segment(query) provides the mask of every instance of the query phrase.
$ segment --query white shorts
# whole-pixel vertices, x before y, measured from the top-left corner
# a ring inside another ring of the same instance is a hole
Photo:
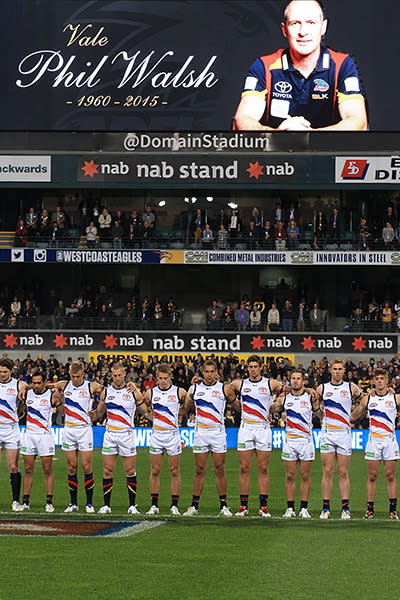
[[[216,453],[226,453],[227,449],[226,438],[226,433],[224,428],[208,428],[204,430],[196,429],[194,434],[193,453],[205,453],[210,451]]]
[[[304,461],[313,461],[315,457],[315,450],[312,438],[307,439],[293,440],[288,440],[283,443],[282,452],[282,459],[288,461],[295,461],[299,460]]]
[[[136,445],[135,432],[132,428],[128,430],[124,430],[119,432],[106,430],[103,440],[102,455],[116,455],[118,454],[123,457],[130,457],[136,455]]]
[[[351,430],[347,431],[341,431],[337,433],[331,433],[327,431],[322,430],[320,440],[320,453],[330,453],[335,452],[342,455],[350,456],[352,451],[351,444]]]
[[[393,435],[378,439],[369,437],[365,449],[365,459],[370,460],[381,461],[398,460],[400,457],[398,444],[395,436]]]
[[[272,433],[270,427],[262,427],[240,426],[238,433],[237,451],[255,450],[254,449],[261,451],[270,452],[272,449]]]
[[[180,435],[179,430],[170,430],[162,432],[158,431],[152,430],[150,437],[150,454],[162,454],[166,451],[166,454],[171,456],[181,454],[182,450]]]
[[[4,426],[0,426],[0,449],[19,449],[21,446],[21,438],[19,426],[20,425],[16,424],[11,426],[7,425]]]
[[[79,426],[73,427],[69,426],[65,426],[63,431],[62,444],[62,449],[65,451],[72,451],[76,450],[83,451],[93,451],[93,432],[91,426]]]
[[[21,446],[21,455],[37,456],[41,457],[46,456],[55,456],[55,444],[53,435],[51,432],[41,433],[26,432],[22,435]]]

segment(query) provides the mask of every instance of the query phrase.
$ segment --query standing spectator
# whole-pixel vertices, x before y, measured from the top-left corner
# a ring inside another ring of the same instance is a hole
[[[223,329],[227,331],[232,330],[234,326],[234,314],[232,308],[232,306],[229,302],[226,306],[222,316],[222,319]]]
[[[121,249],[122,247],[123,229],[121,224],[119,220],[115,220],[111,228],[111,233],[113,248],[116,249]]]
[[[147,298],[145,298],[142,303],[138,314],[139,328],[144,330],[149,329],[149,326],[151,315],[149,303]]]
[[[311,327],[313,331],[321,331],[322,321],[322,313],[317,303],[314,303],[309,315],[310,319]]]
[[[102,241],[109,241],[110,237],[110,232],[112,220],[111,216],[106,208],[104,208],[98,219],[100,239]]]
[[[62,329],[65,327],[66,311],[63,299],[59,299],[53,313],[55,321],[55,325],[57,329]]]
[[[284,221],[284,214],[280,202],[279,202],[275,204],[275,209],[273,217],[275,225],[276,225],[280,222],[278,221]]]
[[[282,325],[283,331],[292,331],[293,327],[294,314],[292,306],[290,300],[286,300],[284,304],[284,306],[281,312]]]
[[[54,221],[51,225],[50,236],[50,247],[56,248],[59,247],[62,234],[61,230],[58,226]]]
[[[26,246],[28,234],[28,232],[23,219],[20,219],[15,233],[14,244],[15,247],[22,247]]]
[[[286,245],[287,233],[282,221],[278,221],[277,226],[276,224],[274,234],[275,244],[275,248],[278,252],[279,251],[285,250]]]
[[[276,331],[279,329],[280,323],[280,314],[275,303],[272,303],[271,307],[268,312],[267,319],[267,325],[269,330],[272,331]]]
[[[136,313],[131,301],[128,301],[126,305],[123,309],[121,314],[122,320],[122,325],[123,329],[127,329],[131,330],[135,328],[136,322]]]
[[[342,231],[342,218],[336,206],[335,208],[334,206],[332,214],[329,219],[328,230],[328,238],[331,243],[335,243],[340,246],[341,237]]]
[[[146,248],[150,247],[153,235],[153,229],[148,221],[144,221],[143,223],[143,227],[141,232],[142,248]]]
[[[316,218],[316,222],[314,236],[314,249],[323,249],[326,240],[327,228],[327,221],[325,216],[322,210],[319,210]]]
[[[56,226],[58,231],[58,238],[62,238],[63,236],[64,229],[66,225],[66,218],[65,213],[61,210],[61,206],[57,204],[55,213],[53,213],[51,221],[53,228]]]
[[[235,310],[234,317],[237,324],[237,329],[240,331],[246,331],[249,321],[249,313],[246,309],[244,304],[242,301],[239,308]]]
[[[151,204],[148,204],[144,213],[143,212],[142,220],[143,224],[148,223],[149,227],[154,231],[156,227],[155,228],[156,222],[156,214],[155,212],[150,205]]]
[[[90,299],[87,299],[85,304],[80,311],[81,324],[84,329],[92,329],[94,325],[94,319],[96,316],[96,312]]]
[[[297,210],[294,202],[291,202],[288,211],[287,209],[286,220],[287,225],[289,225],[290,221],[293,220],[297,222],[298,218]]]
[[[231,214],[228,225],[229,235],[230,233],[230,238],[233,242],[237,242],[241,229],[241,221],[239,217],[238,213],[236,209],[232,209]]]
[[[395,228],[396,222],[395,214],[394,213],[392,205],[388,205],[382,219],[382,227],[388,226],[387,225],[387,223],[390,223],[393,229]]]
[[[7,316],[3,306],[0,306],[0,328],[5,328],[8,323],[7,322]]]
[[[206,223],[205,227],[202,233],[202,237],[201,239],[203,247],[207,248],[211,248],[213,247],[214,237],[213,232],[208,223]]]
[[[50,224],[51,224],[49,215],[47,209],[43,209],[41,214],[39,218],[39,222],[38,231],[40,238],[42,241],[46,242],[49,240],[50,232]]]
[[[272,250],[274,246],[274,233],[273,229],[269,220],[268,220],[266,221],[265,222],[264,227],[262,231],[262,243],[265,250]]]
[[[96,248],[97,228],[95,225],[93,220],[91,220],[85,230],[86,234],[87,246],[89,248]]]
[[[352,327],[352,331],[357,332],[362,332],[364,328],[363,329],[363,324],[364,320],[362,308],[360,307],[356,307],[352,312],[351,317]]]
[[[201,237],[202,232],[205,226],[205,221],[204,216],[201,209],[197,207],[196,213],[193,217],[191,223],[191,231],[194,238],[194,243],[200,243]]]
[[[31,207],[25,217],[25,225],[27,229],[27,232],[28,240],[31,241],[36,237],[38,222],[38,216],[33,207]]]
[[[258,309],[256,304],[254,303],[249,315],[250,328],[253,329],[260,329],[261,321],[261,317],[262,319],[261,313]]]
[[[382,331],[385,332],[391,332],[392,326],[392,321],[393,317],[392,310],[388,301],[385,301],[384,305],[381,312]]]
[[[298,306],[297,312],[296,325],[296,330],[300,332],[300,331],[304,332],[305,330],[305,320],[306,314],[305,307],[303,302],[300,302]]]
[[[212,305],[207,308],[207,324],[209,330],[216,330],[220,329],[220,323],[222,315],[222,311],[218,306],[216,300],[212,300]]]
[[[382,237],[384,250],[392,250],[393,248],[394,234],[394,230],[392,224],[388,221],[382,231]]]
[[[88,227],[90,223],[90,219],[86,207],[82,207],[82,212],[81,212],[79,225],[80,229],[82,235],[85,235],[87,227]]]
[[[258,231],[260,231],[261,227],[261,215],[259,209],[256,207],[255,206],[252,210],[250,218],[251,219],[249,220],[254,222],[255,229]]]
[[[159,301],[156,301],[154,305],[153,312],[153,321],[155,329],[158,330],[163,328],[163,324],[164,316],[162,307]]]
[[[289,225],[287,231],[287,237],[289,250],[295,250],[297,249],[300,232],[295,220],[291,219],[293,220],[290,220]]]
[[[139,223],[135,224],[131,221],[129,225],[126,237],[126,246],[129,248],[140,248],[140,240],[142,236],[142,232],[141,227]]]
[[[252,250],[256,249],[258,245],[259,235],[259,230],[256,226],[255,221],[251,220],[250,220],[249,224],[249,228],[247,231],[246,235],[247,241],[247,245],[248,249]]]
[[[369,228],[367,223],[367,219],[364,217],[362,217],[360,222],[359,229],[359,250],[368,251],[369,251],[369,241],[370,235]]]
[[[217,234],[217,248],[223,250],[224,250],[228,249],[228,241],[229,235],[223,223],[221,223]]]
[[[221,224],[222,225],[223,225],[225,230],[228,230],[229,221],[224,209],[225,208],[220,208],[219,214],[216,220],[215,224],[217,229],[219,229]]]
[[[29,299],[24,301],[24,305],[21,310],[21,316],[23,327],[27,329],[31,329],[36,327],[36,323],[37,315],[36,310]]]

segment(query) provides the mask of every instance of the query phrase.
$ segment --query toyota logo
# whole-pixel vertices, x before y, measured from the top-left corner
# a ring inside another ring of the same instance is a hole
[[[277,82],[274,87],[276,91],[282,94],[286,94],[290,93],[292,89],[292,85],[289,83],[285,81],[279,81],[281,82]]]

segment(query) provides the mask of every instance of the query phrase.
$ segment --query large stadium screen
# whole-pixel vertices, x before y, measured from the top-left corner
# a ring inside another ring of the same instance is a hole
[[[291,23],[291,29],[282,30],[286,0],[249,0],[211,1],[96,0],[88,2],[67,0],[3,0],[1,7],[3,27],[0,42],[2,59],[0,72],[3,91],[0,130],[51,131],[230,131],[243,92],[266,101],[265,89],[270,89],[268,105],[274,128],[288,116],[302,116],[302,99],[296,98],[296,88],[303,85],[304,79],[293,74],[294,62],[284,54],[275,61],[272,80],[262,81],[263,60],[254,66],[256,59],[286,48],[293,37],[297,37],[297,53],[301,53],[321,33],[326,47],[350,56],[338,81],[333,68],[340,70],[341,55],[330,55],[329,60],[321,55],[318,69],[308,82],[306,94],[313,115],[307,118],[315,128],[323,122],[319,116],[313,124],[314,112],[334,98],[336,105],[329,108],[337,111],[343,97],[365,95],[369,112],[368,129],[378,131],[400,130],[400,114],[396,106],[400,91],[397,61],[397,26],[400,6],[388,0],[353,0],[349,2],[325,1],[322,30],[298,32],[296,22]],[[246,130],[251,127],[238,123],[237,128]],[[304,20],[308,28],[310,19],[305,14]]]

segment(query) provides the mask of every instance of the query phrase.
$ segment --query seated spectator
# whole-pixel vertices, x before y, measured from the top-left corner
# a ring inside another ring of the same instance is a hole
[[[28,234],[27,228],[25,227],[24,220],[20,219],[15,233],[14,244],[15,247],[22,247],[26,246]]]
[[[177,329],[180,325],[181,319],[181,315],[180,311],[174,302],[168,304],[168,308],[167,323],[166,325],[167,329]]]
[[[142,221],[143,225],[148,224],[150,228],[154,231],[156,227],[156,214],[152,207],[148,204],[144,213],[143,212]]]
[[[115,249],[121,249],[122,247],[123,229],[121,224],[119,220],[115,220],[111,228],[111,235],[113,247]]]
[[[383,228],[382,232],[382,236],[383,246],[385,250],[392,250],[393,248],[394,236],[394,231],[393,227],[390,222],[387,222],[385,227]]]
[[[111,236],[110,233],[112,220],[111,216],[106,208],[104,208],[98,219],[99,229],[100,241],[109,241]]]
[[[249,315],[250,328],[253,329],[260,329],[261,321],[261,317],[262,319],[261,313],[258,309],[256,304],[254,303]]]
[[[221,223],[217,234],[217,248],[223,250],[229,249],[228,248],[228,242],[229,236],[228,232],[225,228],[224,224]]]
[[[27,232],[28,240],[31,241],[36,237],[38,222],[38,216],[33,207],[31,207],[28,212],[25,216],[25,225],[27,229]]]
[[[213,299],[212,305],[207,308],[207,324],[209,330],[216,330],[220,329],[220,323],[222,315],[222,311],[217,305],[217,301]]]
[[[275,331],[279,330],[280,322],[280,314],[275,303],[272,303],[271,307],[268,312],[267,319],[267,326],[270,331]]]
[[[142,235],[142,228],[140,223],[136,223],[130,222],[128,228],[126,236],[125,241],[127,248],[140,248]]]
[[[91,220],[85,230],[86,235],[87,247],[90,248],[95,248],[96,246],[97,234],[97,228],[95,225],[93,220]]]
[[[101,304],[100,311],[96,314],[97,327],[98,329],[105,330],[111,329],[115,325],[114,320],[114,313],[111,305],[107,306],[106,302]]]
[[[73,299],[69,307],[65,308],[66,316],[66,327],[70,329],[78,329],[80,326],[80,319],[79,310],[77,306],[77,299]]]
[[[369,251],[369,240],[370,236],[369,227],[367,223],[367,219],[364,217],[362,217],[360,222],[359,229],[359,250],[368,251]]]
[[[9,315],[9,316],[7,324],[9,329],[14,329],[19,327],[19,323],[16,316],[14,315]]]
[[[234,417],[230,408],[227,408],[226,413],[224,419],[224,423],[226,428],[235,427],[235,421]]]
[[[262,244],[265,250],[272,250],[274,246],[274,233],[273,229],[269,220],[267,220],[264,225],[264,227],[262,231]]]
[[[323,249],[325,245],[327,232],[327,221],[325,216],[322,210],[319,210],[316,219],[315,229],[314,236],[314,249]]]
[[[26,329],[31,329],[36,327],[37,313],[35,308],[29,299],[25,300],[25,301],[20,314],[22,322],[22,326]]]
[[[244,303],[242,301],[239,308],[235,310],[234,315],[235,320],[237,324],[237,329],[240,331],[246,331],[249,323],[249,313],[247,309],[245,307]]]
[[[286,230],[284,226],[282,221],[278,221],[277,225],[275,227],[274,234],[275,244],[275,248],[278,252],[279,251],[285,250],[286,246],[286,241],[287,235]]]
[[[207,222],[204,229],[202,232],[202,236],[201,240],[203,247],[207,248],[211,248],[213,247],[214,237],[213,232],[208,223]]]
[[[232,309],[232,305],[228,303],[226,306],[224,312],[223,310],[222,321],[223,329],[227,331],[233,330],[234,326],[234,314]]]
[[[297,226],[295,221],[293,219],[289,222],[289,226],[287,230],[287,234],[288,246],[289,250],[296,250],[298,245],[298,241],[300,233],[298,226]]]

